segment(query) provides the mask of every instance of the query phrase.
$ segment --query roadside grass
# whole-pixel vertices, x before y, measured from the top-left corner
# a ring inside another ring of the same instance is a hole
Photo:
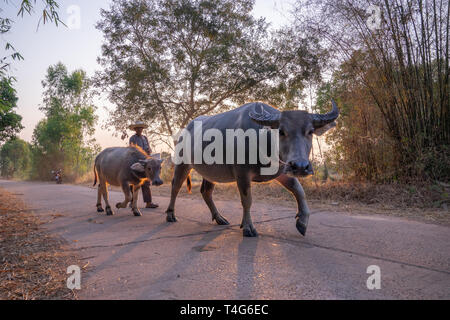
[[[89,185],[89,183],[92,187],[94,180],[94,175],[93,170],[92,172],[88,172],[83,175],[76,178],[73,183],[76,184],[83,184]]]
[[[450,185],[442,184],[422,184],[418,183],[414,185],[392,184],[379,184],[356,182],[347,182],[340,180],[332,180],[322,181],[313,177],[299,179],[304,189],[308,203],[313,210],[322,210],[360,214],[380,214],[408,218],[426,222],[438,223],[450,226],[450,213],[448,207],[450,203]],[[252,188],[252,198],[256,201],[296,208],[296,203],[291,193],[275,181],[265,183],[253,183]],[[226,184],[217,184],[214,193],[214,199],[221,200],[239,200],[239,194],[235,182]],[[200,190],[202,177],[192,170],[193,191],[189,195],[184,184],[180,191],[180,196],[201,199]],[[152,187],[152,194],[162,196],[170,196],[171,184],[171,170],[164,169],[162,175],[165,185],[158,187]]]
[[[428,183],[402,184],[379,184],[359,182],[350,182],[338,179],[324,181],[314,176],[300,179],[306,194],[307,201],[314,210],[323,210],[352,213],[381,214],[415,219],[421,221],[450,225],[450,185],[437,183],[433,184]],[[252,198],[256,201],[296,208],[296,203],[290,192],[275,181],[265,183],[253,183],[252,188]],[[239,201],[239,195],[235,182],[226,184],[217,184],[214,193],[214,199],[221,200],[232,200]],[[152,187],[152,195],[170,197],[173,168],[169,165],[163,165],[161,176],[165,184],[159,187]],[[188,194],[185,183],[180,191],[180,196],[190,198],[201,199],[200,190],[202,178],[193,169],[191,173],[193,185],[192,194]],[[93,179],[93,174],[88,174],[79,179],[76,183],[92,187]],[[114,190],[120,191],[120,188],[110,187]]]
[[[79,263],[78,259],[66,249],[64,241],[46,232],[41,225],[45,223],[34,215],[18,196],[0,188],[0,300],[57,300],[76,299],[76,293],[66,288],[67,275],[66,270],[68,266]]]

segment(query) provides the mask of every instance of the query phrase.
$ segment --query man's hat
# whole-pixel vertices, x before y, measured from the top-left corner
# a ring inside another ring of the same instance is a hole
[[[144,128],[144,129],[148,128],[148,125],[146,124],[142,121],[139,121],[135,122],[136,123],[130,125],[129,128],[131,130],[135,130],[137,128]]]

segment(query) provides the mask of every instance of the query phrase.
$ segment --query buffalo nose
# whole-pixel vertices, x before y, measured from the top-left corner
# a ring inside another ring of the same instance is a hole
[[[303,175],[308,175],[313,173],[312,166],[310,162],[308,161],[298,161],[296,162],[293,161],[289,162],[289,165],[294,174]]]
[[[159,186],[163,184],[163,181],[159,179],[152,181],[152,184],[156,186]]]

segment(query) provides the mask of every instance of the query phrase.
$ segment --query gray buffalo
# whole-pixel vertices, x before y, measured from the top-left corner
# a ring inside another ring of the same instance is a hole
[[[107,215],[113,215],[108,199],[108,194],[107,185],[121,186],[125,196],[124,202],[116,203],[116,208],[126,208],[128,203],[132,201],[132,211],[135,216],[141,216],[141,213],[137,207],[138,190],[147,179],[155,186],[161,186],[163,183],[159,176],[162,162],[158,155],[154,156],[148,156],[141,149],[134,147],[116,147],[114,148],[108,148],[103,151],[96,157],[94,169],[95,178],[94,187],[99,180],[98,190],[97,207],[97,212],[103,212],[101,201],[101,196],[103,195],[106,207],[105,207]],[[130,185],[133,189],[131,195]]]
[[[243,216],[241,226],[244,236],[251,237],[257,236],[257,232],[253,225],[250,214],[250,209],[252,201],[251,190],[251,182],[263,182],[275,179],[293,194],[297,202],[296,228],[304,236],[306,232],[310,213],[305,198],[304,191],[297,178],[313,174],[313,169],[309,159],[314,134],[319,136],[336,125],[335,121],[340,114],[336,103],[332,100],[332,111],[325,114],[311,114],[305,111],[280,111],[266,104],[258,102],[246,104],[234,110],[213,116],[202,116],[194,120],[187,126],[186,131],[195,136],[195,122],[201,122],[202,130],[214,129],[220,131],[221,135],[227,139],[231,140],[226,133],[229,129],[246,131],[251,128],[257,131],[264,130],[278,132],[279,165],[276,173],[268,175],[262,175],[261,170],[264,166],[259,160],[255,165],[248,161],[251,155],[249,151],[249,142],[240,145],[240,150],[244,149],[246,160],[244,164],[232,163],[223,161],[211,163],[197,163],[193,160],[201,147],[200,154],[212,141],[203,141],[197,148],[193,142],[189,151],[184,155],[191,161],[183,161],[175,166],[174,177],[172,183],[170,203],[166,212],[168,222],[177,222],[174,210],[177,195],[184,181],[190,182],[190,170],[195,169],[203,178],[201,189],[203,198],[211,212],[213,221],[221,225],[229,225],[228,221],[218,212],[212,198],[215,183],[237,182],[243,208]],[[223,156],[233,148],[233,156],[238,151],[236,145],[236,136],[234,142],[226,141]],[[178,143],[182,141],[181,136]]]

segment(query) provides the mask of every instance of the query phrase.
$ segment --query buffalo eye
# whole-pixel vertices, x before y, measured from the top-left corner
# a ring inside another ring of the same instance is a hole
[[[308,131],[308,135],[311,136],[314,134],[314,129],[312,129]]]
[[[283,137],[286,136],[286,132],[282,129],[279,129],[279,135]]]

